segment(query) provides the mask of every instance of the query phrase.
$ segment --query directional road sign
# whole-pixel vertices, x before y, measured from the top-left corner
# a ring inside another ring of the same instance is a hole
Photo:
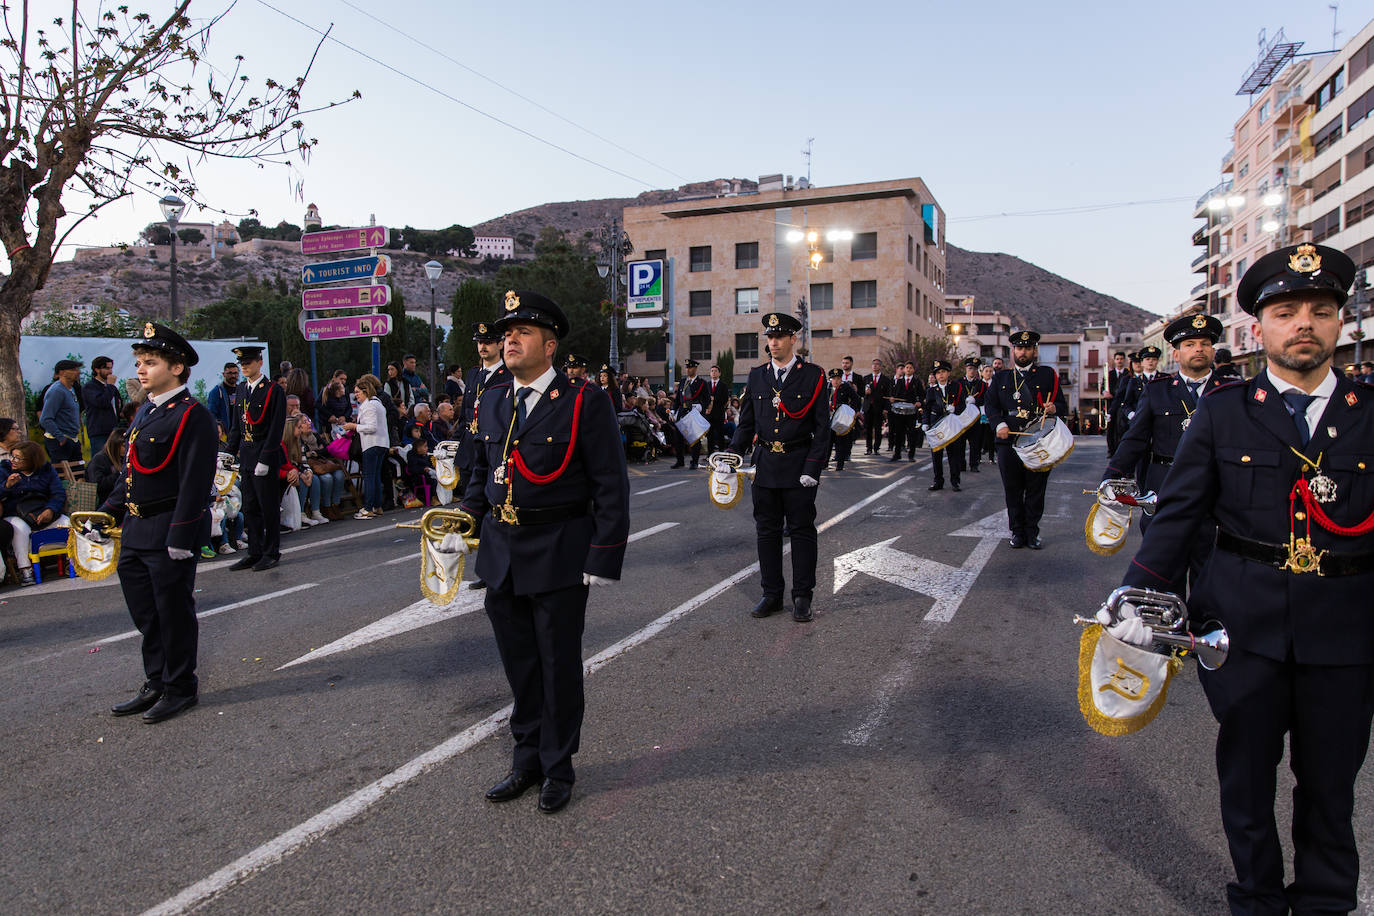
[[[385,255],[347,259],[305,265],[302,269],[302,283],[309,284],[376,278],[389,276],[391,265],[389,257]]]
[[[303,290],[302,295],[302,309],[309,310],[343,308],[373,307],[382,308],[391,302],[390,287],[384,284],[374,285],[329,287]]]
[[[383,248],[389,243],[389,231],[387,227],[372,226],[367,227],[333,230],[304,234],[301,238],[301,252],[308,255],[321,254],[367,248]]]
[[[383,313],[374,315],[360,315],[343,317],[314,319],[302,318],[299,323],[303,335],[307,341],[313,341],[376,336],[384,336],[390,332],[390,316]]]

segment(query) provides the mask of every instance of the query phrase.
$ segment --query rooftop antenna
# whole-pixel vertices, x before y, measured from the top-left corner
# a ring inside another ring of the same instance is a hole
[[[1333,12],[1332,50],[1339,49],[1338,37],[1341,32],[1337,27],[1338,4],[1328,4],[1329,9]]]
[[[811,185],[811,173],[812,145],[815,138],[811,137],[806,139],[806,146],[801,152],[805,158],[807,163],[807,184]]]

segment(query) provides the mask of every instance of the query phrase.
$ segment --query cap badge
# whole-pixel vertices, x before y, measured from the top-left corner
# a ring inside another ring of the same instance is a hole
[[[1201,329],[1206,327],[1207,323],[1206,319],[1203,315],[1199,314],[1192,321],[1192,325],[1194,328]]]
[[[769,315],[768,324],[771,327],[775,327],[779,326],[779,320],[776,314]]]
[[[153,323],[147,322],[143,331],[143,335],[146,340],[155,337],[156,333]]]
[[[508,312],[512,312],[520,307],[520,300],[513,290],[508,290],[505,295],[504,309]]]
[[[1317,272],[1321,267],[1322,260],[1314,245],[1306,243],[1298,246],[1295,252],[1289,257],[1289,268],[1297,273],[1308,274]]]
[[[484,335],[488,333],[488,329],[486,323],[479,323],[478,328],[479,333]]]

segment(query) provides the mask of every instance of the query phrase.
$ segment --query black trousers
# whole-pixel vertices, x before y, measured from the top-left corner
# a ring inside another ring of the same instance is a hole
[[[712,453],[723,450],[728,446],[729,438],[725,432],[723,419],[711,419],[710,428],[707,438],[708,451]]]
[[[82,461],[82,453],[79,438],[73,438],[60,443],[56,438],[49,438],[45,436],[42,442],[50,461],[55,465],[63,461],[75,463]]]
[[[269,464],[269,473],[258,477],[254,472],[256,463],[241,462],[240,480],[241,484],[242,503],[249,558],[255,560],[263,558],[280,559],[280,506],[281,494],[278,474],[279,468]]]
[[[962,438],[946,448],[932,452],[932,465],[935,484],[943,485],[945,479],[944,466],[947,456],[949,465],[949,474],[951,482],[956,485],[960,483],[961,464],[959,452],[953,450],[962,448]]]
[[[978,423],[965,432],[956,443],[961,470],[976,469],[980,462],[983,449],[982,432],[986,425]]]
[[[1044,512],[1045,493],[1050,472],[1035,472],[1027,470],[1007,440],[1000,440],[997,449],[997,461],[1005,495],[1010,533],[1029,540],[1039,536],[1039,524]]]
[[[883,409],[875,404],[870,410],[866,412],[864,424],[866,447],[868,451],[876,452],[881,450],[882,443]]]
[[[1106,435],[1107,448],[1109,457],[1113,456],[1119,442],[1120,436],[1114,417],[1113,420],[1107,424]]]
[[[894,456],[901,454],[904,445],[907,445],[909,424],[915,419],[889,413],[888,424],[889,440]],[[907,446],[914,450],[914,446]]]
[[[755,484],[751,488],[763,593],[764,597],[782,599],[785,587],[782,560],[783,539],[782,531],[785,518],[792,546],[793,597],[811,597],[815,586],[817,558],[816,497],[818,487],[770,488]]]
[[[1356,908],[1359,864],[1352,824],[1355,779],[1366,756],[1374,707],[1374,665],[1338,666],[1303,665],[1232,650],[1224,666],[1213,672],[1198,668],[1201,682],[1219,726],[1216,750],[1223,822],[1237,879],[1228,885],[1228,900],[1233,914],[1347,912]],[[1285,889],[1283,857],[1274,814],[1277,768],[1283,756],[1285,733],[1289,741],[1290,766],[1296,779],[1293,797],[1294,880]]]
[[[484,603],[514,700],[510,729],[515,740],[512,768],[568,782],[574,782],[573,756],[578,751],[584,710],[582,642],[589,586],[580,585],[532,595],[514,595],[508,580],[499,587],[488,585]]]
[[[117,571],[123,595],[135,626],[142,635],[142,656],[146,682],[174,696],[191,696],[197,692],[196,668],[198,636],[194,594],[197,559],[172,560],[164,548],[155,550],[133,549],[121,548]]]
[[[832,436],[832,451],[838,466],[850,460],[854,442],[857,437],[857,431],[853,431],[850,435],[844,436],[840,436],[836,435]]]

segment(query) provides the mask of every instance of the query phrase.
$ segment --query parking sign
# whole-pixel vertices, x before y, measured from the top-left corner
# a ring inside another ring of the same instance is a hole
[[[663,261],[659,259],[628,262],[628,288],[627,311],[631,314],[651,314],[663,311],[664,307],[663,284]]]

